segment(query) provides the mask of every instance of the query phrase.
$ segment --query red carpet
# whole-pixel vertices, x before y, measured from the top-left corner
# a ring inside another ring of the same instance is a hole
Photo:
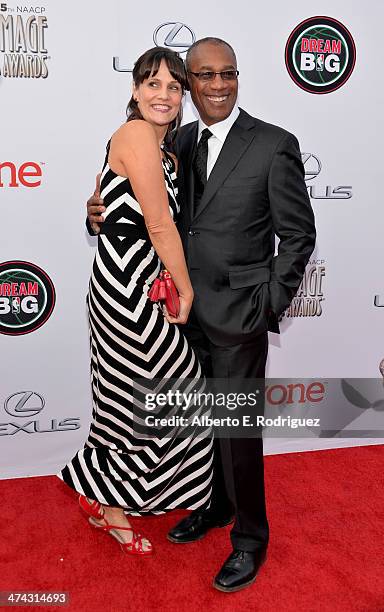
[[[69,591],[71,600],[67,607],[35,607],[42,610],[67,610],[79,612],[163,611],[201,611],[326,612],[384,612],[384,446],[364,447],[266,457],[266,483],[271,536],[268,558],[253,586],[236,594],[219,593],[211,587],[212,579],[229,552],[228,529],[216,530],[199,543],[175,546],[165,539],[166,530],[184,513],[175,512],[162,517],[134,520],[134,524],[150,537],[157,550],[153,558],[137,559],[124,555],[112,538],[91,528],[77,507],[75,495],[54,477],[46,477],[0,481],[2,505],[1,516],[2,533],[0,590]]]

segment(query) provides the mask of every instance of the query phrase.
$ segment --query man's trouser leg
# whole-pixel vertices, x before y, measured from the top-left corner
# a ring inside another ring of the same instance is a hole
[[[260,431],[250,428],[250,437],[244,437],[243,429],[240,437],[236,437],[236,431],[231,438],[223,437],[215,442],[220,444],[220,461],[226,485],[227,494],[235,509],[235,523],[231,533],[231,539],[233,547],[241,550],[252,551],[268,544],[269,531],[266,513],[264,482],[263,444]],[[228,390],[232,389],[249,391],[246,378],[262,380],[258,414],[262,413],[264,398],[264,388],[265,370],[268,348],[268,336],[266,332],[249,343],[228,347],[218,347],[210,344],[210,351],[212,362],[212,372],[214,379],[228,379]],[[215,504],[220,503],[220,499],[216,499]],[[248,412],[252,412],[251,405]],[[227,436],[232,435],[228,431]]]

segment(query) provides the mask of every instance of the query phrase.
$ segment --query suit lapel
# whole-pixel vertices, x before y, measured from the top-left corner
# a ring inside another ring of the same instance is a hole
[[[238,118],[235,122],[230,130],[210,175],[201,200],[196,218],[201,215],[216,193],[219,188],[236,165],[249,146],[255,136],[255,130],[250,129],[255,126],[255,120],[249,115],[241,110]],[[191,180],[193,184],[193,173],[191,170]],[[193,210],[193,198],[192,200],[192,212]]]
[[[183,139],[181,157],[182,155],[185,203],[187,206],[190,218],[192,220],[194,208],[194,180],[192,164],[196,149],[197,144],[198,124],[197,121],[192,124],[190,129]]]

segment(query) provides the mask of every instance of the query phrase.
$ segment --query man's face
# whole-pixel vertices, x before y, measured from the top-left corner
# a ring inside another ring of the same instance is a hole
[[[214,80],[205,82],[192,74],[188,74],[192,100],[197,109],[202,120],[207,126],[220,122],[227,118],[230,114],[236,102],[238,91],[238,83],[237,79],[229,80],[222,80],[221,75],[216,75]],[[220,72],[226,70],[233,70],[237,69],[236,61],[229,48],[224,45],[218,45],[210,43],[203,43],[193,50],[188,70],[192,72],[209,72],[207,71]]]

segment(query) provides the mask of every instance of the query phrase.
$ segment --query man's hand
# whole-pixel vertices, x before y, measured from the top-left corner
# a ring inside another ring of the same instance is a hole
[[[96,187],[93,195],[88,199],[87,204],[87,213],[89,222],[94,233],[98,234],[100,230],[99,224],[105,222],[102,213],[106,210],[103,204],[103,199],[100,198],[100,174],[98,174],[96,178]]]

